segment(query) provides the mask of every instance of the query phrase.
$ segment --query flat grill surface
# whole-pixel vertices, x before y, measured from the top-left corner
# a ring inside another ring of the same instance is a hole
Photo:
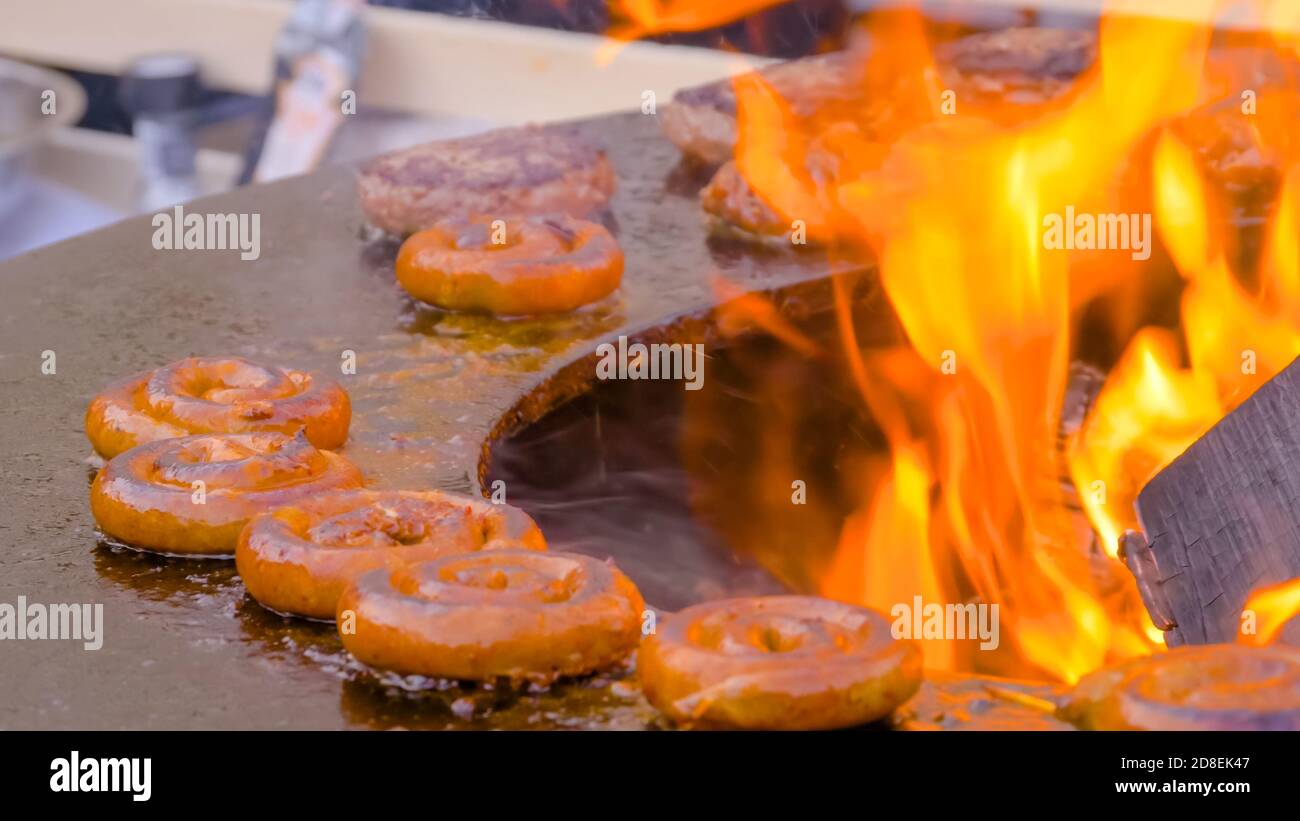
[[[708,239],[695,198],[699,182],[684,174],[654,117],[630,113],[575,124],[607,147],[620,179],[607,222],[627,253],[623,287],[611,300],[570,316],[506,321],[444,313],[414,303],[394,284],[394,242],[366,240],[351,168],[330,168],[302,178],[244,189],[192,203],[186,213],[260,213],[261,258],[242,262],[237,251],[155,251],[150,216],[140,217],[0,264],[0,602],[103,603],[104,647],[88,652],[77,641],[4,641],[0,648],[0,728],[646,727],[655,715],[633,690],[603,677],[521,695],[380,676],[359,668],[344,652],[331,626],[276,617],[247,597],[231,562],[165,559],[107,544],[98,538],[86,499],[93,470],[82,418],[90,398],[109,381],[186,356],[235,354],[336,376],[352,395],[354,414],[350,440],[343,452],[364,470],[372,487],[478,491],[490,440],[535,419],[589,383],[595,345],[624,333],[655,338],[707,334],[714,273],[748,289],[778,289],[824,279],[831,270],[822,254],[748,250]],[[733,559],[704,549],[670,564],[611,543],[607,550],[657,607],[676,609],[709,594],[752,593],[754,572],[739,573]],[[356,352],[357,374],[340,376],[341,356]],[[41,374],[43,351],[55,352],[57,373]]]
[[[763,289],[825,276],[827,266],[816,255],[768,254],[762,263],[708,241],[694,198],[695,184],[676,171],[677,155],[651,116],[622,115],[576,125],[608,147],[621,183],[608,220],[627,253],[625,283],[615,297],[591,309],[551,319],[501,321],[443,313],[413,303],[393,282],[394,242],[366,240],[351,168],[331,168],[299,179],[239,190],[191,204],[186,213],[260,213],[261,258],[242,262],[237,251],[156,251],[150,217],[142,217],[9,261],[0,270],[0,602],[104,603],[104,646],[88,652],[76,641],[6,641],[0,644],[0,727],[297,727],[466,725],[466,694],[494,726],[563,724],[642,726],[650,715],[639,699],[612,695],[599,679],[506,704],[500,694],[453,691],[394,696],[416,682],[375,678],[353,667],[330,627],[287,620],[266,613],[246,596],[231,563],[160,559],[100,542],[87,504],[91,452],[83,431],[83,413],[91,397],[109,381],[186,356],[235,354],[335,376],[351,393],[355,417],[345,454],[361,467],[374,487],[477,491],[485,441],[536,416],[581,389],[592,373],[582,362],[603,338],[671,325],[672,318],[702,314],[713,305],[711,274]],[[654,557],[621,555],[616,544],[609,550],[659,607],[677,608],[694,600],[698,582],[656,572]],[[723,556],[700,552],[691,571],[726,591],[736,564]],[[345,350],[356,351],[357,375],[339,374]],[[42,351],[55,352],[57,373],[41,374]]]

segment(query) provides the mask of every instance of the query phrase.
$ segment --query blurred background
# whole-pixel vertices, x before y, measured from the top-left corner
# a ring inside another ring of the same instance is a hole
[[[663,105],[673,92],[764,63],[843,48],[857,17],[882,4],[871,0],[297,0],[0,0],[0,260],[144,212],[238,185],[302,173],[324,163],[352,161],[393,148],[528,121],[560,120],[640,107],[649,89]],[[925,3],[931,15],[971,30],[1053,20],[1097,4],[1091,0],[953,2]]]

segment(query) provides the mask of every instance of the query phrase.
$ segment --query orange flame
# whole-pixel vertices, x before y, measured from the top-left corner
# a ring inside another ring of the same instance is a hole
[[[1069,254],[1044,249],[1044,216],[1072,205],[1108,204],[1094,193],[1114,180],[1151,126],[1192,106],[1199,94],[1199,70],[1208,46],[1209,25],[1115,18],[1103,23],[1099,65],[1070,106],[1022,127],[1003,129],[992,111],[946,120],[933,105],[914,107],[898,141],[886,145],[853,128],[828,142],[824,123],[800,122],[770,86],[752,77],[735,82],[739,108],[738,167],[756,193],[787,219],[803,219],[813,234],[869,244],[879,259],[881,280],[915,354],[937,377],[919,396],[880,376],[879,362],[854,351],[858,385],[891,444],[892,459],[869,483],[874,492],[843,529],[838,550],[822,576],[821,593],[889,609],[918,595],[939,603],[971,599],[998,604],[1014,661],[993,666],[1033,670],[1069,682],[1109,660],[1151,650],[1150,625],[1131,585],[1100,586],[1088,558],[1073,547],[1075,530],[1058,477],[1063,472],[1056,441],[1070,355],[1072,295]],[[890,47],[874,55],[866,77],[899,76],[933,64],[926,41],[895,22]],[[1128,467],[1132,445],[1153,446],[1112,421],[1112,455],[1081,449],[1074,480]],[[1166,397],[1196,410],[1171,406],[1157,417],[1194,416],[1193,436],[1221,413],[1211,390],[1206,412],[1204,388]],[[1102,524],[1109,551],[1127,519],[1109,523],[1096,513],[1095,495],[1083,504]],[[955,650],[942,643],[928,647],[927,665],[952,667]],[[1161,363],[1152,340],[1124,371],[1144,375],[1142,364]],[[1190,440],[1174,437],[1148,461],[1161,461]],[[913,92],[934,91],[925,72]]]
[[[1083,502],[1112,555],[1120,532],[1138,526],[1132,507],[1140,485],[1257,388],[1300,355],[1300,221],[1300,156],[1270,118],[1253,132],[1260,148],[1284,166],[1283,181],[1251,293],[1228,262],[1229,227],[1222,204],[1213,201],[1192,150],[1166,130],[1158,138],[1152,161],[1155,216],[1160,235],[1176,267],[1186,281],[1181,303],[1182,329],[1190,367],[1180,368],[1175,338],[1164,330],[1144,329],[1132,341],[1096,403],[1090,423],[1072,449],[1071,471],[1077,486],[1103,488],[1101,499]],[[1257,612],[1263,627],[1251,640],[1266,644],[1289,618],[1300,611],[1300,588],[1295,580],[1256,591],[1244,607]]]
[[[716,275],[711,283],[720,305],[717,310],[716,325],[725,336],[734,336],[751,328],[757,327],[807,357],[812,358],[822,354],[818,344],[799,331],[797,327],[783,316],[769,300],[761,295],[745,291],[722,277]]]
[[[1153,186],[1156,223],[1172,259],[1187,282],[1182,299],[1183,329],[1191,367],[1180,368],[1176,339],[1166,331],[1148,328],[1137,335],[1109,379],[1083,435],[1073,443],[1071,471],[1079,489],[1096,488],[1098,493],[1084,493],[1084,504],[1112,555],[1123,530],[1138,527],[1132,506],[1140,486],[1261,384],[1300,355],[1299,301],[1300,246],[1296,240],[1296,198],[1300,193],[1296,171],[1289,174],[1280,197],[1259,273],[1259,297],[1246,291],[1225,257],[1226,227],[1216,236],[1211,218],[1215,212],[1191,149],[1165,131],[1157,142],[1153,159]]]
[[[1133,506],[1142,484],[1176,457],[1224,414],[1213,380],[1197,372],[1180,370],[1178,340],[1172,332],[1148,327],[1137,334],[1109,376],[1080,435],[1070,443],[1070,475],[1080,493],[1082,505],[1095,526],[1108,556],[1115,557],[1122,533],[1130,529],[1140,529]]]
[[[737,168],[753,191],[784,220],[804,222],[809,236],[837,248],[867,246],[878,260],[880,281],[907,340],[901,347],[863,349],[855,334],[848,288],[834,280],[840,340],[853,383],[888,445],[888,453],[863,461],[861,503],[842,525],[835,549],[816,578],[818,593],[889,610],[918,596],[936,604],[978,601],[999,605],[1006,647],[977,659],[953,641],[924,642],[927,666],[1038,674],[1069,682],[1106,663],[1159,649],[1159,633],[1147,616],[1130,576],[1115,557],[1121,532],[1138,526],[1134,503],[1145,481],[1300,352],[1300,148],[1291,119],[1300,94],[1278,90],[1247,128],[1260,156],[1282,168],[1280,191],[1252,277],[1240,277],[1229,202],[1218,202],[1193,149],[1172,127],[1213,94],[1223,95],[1236,78],[1213,76],[1207,60],[1216,2],[1192,0],[1178,4],[1178,20],[1107,15],[1101,21],[1098,62],[1067,99],[1026,116],[958,98],[959,117],[939,104],[946,96],[920,14],[908,11],[872,18],[875,45],[861,76],[862,108],[801,115],[758,75],[737,77]],[[1083,314],[1110,297],[1119,304],[1109,322],[1112,369],[1083,422],[1061,447],[1062,412]],[[1049,224],[1074,233],[1061,214],[1129,215],[1125,243],[1141,228],[1149,251],[1157,233],[1167,255],[1092,248],[1095,232],[1071,251],[1047,242]],[[658,15],[628,15],[648,25],[718,23],[752,4],[685,4]],[[1250,605],[1266,617],[1269,638],[1300,605],[1300,581],[1257,592]],[[798,349],[821,350],[778,321],[763,300],[737,300],[729,310],[738,320],[768,328]],[[1300,14],[1292,2],[1265,4],[1279,53],[1300,55]],[[1181,287],[1179,327],[1145,326],[1140,301],[1173,300]],[[1080,525],[1096,534],[1100,551],[1080,543]],[[1132,181],[1150,160],[1150,191]],[[888,99],[889,116],[879,117],[878,99]]]
[[[610,36],[620,40],[655,36],[668,33],[701,31],[727,25],[739,19],[783,3],[788,0],[712,0],[706,3],[695,0],[610,0],[608,5],[611,17],[617,23],[609,32]]]
[[[1275,641],[1285,625],[1300,612],[1300,577],[1288,581],[1258,589],[1252,592],[1245,605],[1244,612],[1255,614],[1255,633],[1242,632],[1239,636],[1241,643],[1257,646],[1267,645]]]

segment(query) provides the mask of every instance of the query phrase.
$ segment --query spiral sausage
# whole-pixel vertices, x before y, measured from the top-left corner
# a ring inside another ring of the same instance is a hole
[[[375,570],[361,576],[340,596],[338,618],[343,644],[357,659],[377,668],[449,679],[489,681],[500,678],[546,684],[562,676],[579,675],[614,665],[636,648],[644,605],[636,586],[612,565],[584,555],[513,550],[494,550],[465,555],[454,555],[393,570]]]
[[[361,487],[361,472],[342,456],[313,447],[302,431],[292,437],[277,433],[229,434],[202,434],[147,443],[112,458],[98,474],[91,487],[91,510],[101,529],[110,536],[137,547],[166,553],[208,555],[233,554],[240,531],[253,516],[327,491]]]
[[[348,396],[339,385],[296,371],[270,367],[236,357],[217,358],[189,358],[125,379],[107,388],[90,403],[85,420],[86,431],[97,453],[108,459],[143,443],[200,433],[245,433],[269,431],[291,434],[305,428],[307,439],[318,448],[337,449],[346,441],[351,412]]]
[[[565,312],[602,298],[618,287],[623,271],[623,254],[616,241],[602,225],[565,216],[496,220],[489,217],[445,220],[408,238],[400,249],[396,265],[397,278],[402,287],[418,299],[446,309],[466,311],[484,311],[507,316]]]
[[[1226,644],[1182,647],[1085,675],[1059,712],[1062,718],[1089,730],[1300,730],[1300,651],[1281,646],[1255,647]]]
[[[545,541],[533,520],[519,509],[475,498],[433,491],[343,491],[304,501],[255,517],[241,533],[236,550],[236,565],[250,595],[271,610],[322,619],[334,619],[339,597],[345,585],[366,571],[436,558],[444,555],[505,547],[545,550]]]
[[[638,657],[638,671],[644,693],[653,705],[680,724],[696,727],[754,729],[826,729],[859,725],[882,718],[915,694],[921,682],[921,653],[913,643],[892,639],[888,621],[875,611],[818,598],[801,596],[774,596],[709,602],[684,609],[661,623],[656,633],[644,639]]]

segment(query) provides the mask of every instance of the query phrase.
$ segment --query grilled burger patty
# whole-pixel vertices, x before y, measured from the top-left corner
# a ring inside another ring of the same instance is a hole
[[[362,168],[357,185],[363,211],[372,225],[401,236],[423,229],[441,219],[471,215],[499,217],[559,213],[580,217],[601,211],[616,188],[615,174],[602,149],[568,130],[526,126],[494,131],[472,137],[428,143],[378,157]]]
[[[937,47],[935,57],[948,87],[961,88],[961,94],[1022,104],[1051,100],[1064,91],[1095,59],[1095,36],[1089,31],[1036,28],[1015,28],[967,36]],[[759,72],[797,116],[804,117],[838,106],[847,111],[864,105],[863,92],[866,55],[860,49],[815,56],[774,65]],[[737,104],[730,79],[680,91],[659,116],[666,135],[689,159],[708,165],[720,165],[734,156]]]
[[[678,91],[671,105],[665,107],[660,116],[660,123],[667,137],[689,158],[707,165],[718,165],[732,158],[736,139],[737,102],[730,79]],[[864,56],[856,51],[841,51],[776,64],[758,72],[798,116],[809,116],[826,106],[839,102],[850,105],[860,93]]]
[[[962,37],[936,49],[936,60],[950,87],[960,88],[962,97],[1031,106],[1055,99],[1068,91],[1080,74],[1092,65],[1096,57],[1096,37],[1091,31],[1044,28],[1013,28]]]
[[[1030,117],[1038,107],[1070,91],[1074,81],[1095,59],[1095,38],[1087,31],[1021,28],[968,36],[939,47],[935,52],[946,87],[956,89],[960,104],[999,103],[979,110],[1003,121]],[[725,96],[718,84],[682,92],[677,99],[697,102],[710,95],[717,104],[707,109],[690,105],[663,128],[686,154],[700,161],[720,158],[723,164],[701,192],[701,207],[723,228],[736,228],[761,237],[782,238],[790,231],[790,225],[753,191],[732,160],[735,135],[735,98],[727,81]],[[768,71],[783,70],[774,78],[764,74],[780,94],[797,66],[805,66],[802,87],[814,97],[786,98],[798,115],[833,121],[832,128],[854,128],[883,141],[908,127],[909,115],[889,99],[866,99],[862,92],[861,55],[852,61],[844,52],[784,64]],[[809,173],[818,178],[816,165],[823,156],[814,140],[808,152]],[[832,239],[810,230],[808,240],[815,243]],[[724,128],[722,111],[729,105],[732,117]],[[837,76],[812,76],[837,71]]]

